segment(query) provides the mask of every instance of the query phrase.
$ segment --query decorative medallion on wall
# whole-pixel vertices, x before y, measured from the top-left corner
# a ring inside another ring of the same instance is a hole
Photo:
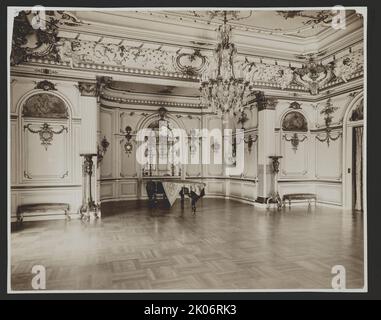
[[[129,156],[132,152],[133,148],[133,144],[131,142],[132,136],[131,131],[132,133],[132,128],[130,126],[126,126],[124,134],[125,140],[126,138],[126,143],[124,145],[125,153]]]
[[[60,134],[64,131],[68,132],[68,128],[62,125],[61,124],[61,129],[57,131],[54,131],[51,126],[47,123],[43,123],[39,130],[35,130],[31,128],[32,124],[28,124],[24,126],[24,130],[26,129],[30,132],[32,133],[39,134],[40,140],[42,145],[44,146],[45,150],[52,144],[54,134]]]
[[[291,137],[286,134],[285,133],[284,138],[286,141],[290,141],[294,151],[296,153],[297,150],[300,142],[304,142],[307,138],[307,136],[306,135],[302,135],[302,138],[299,138],[299,135],[296,133],[294,133]]]
[[[56,96],[51,94],[45,93],[38,93],[28,98],[24,104],[22,114],[25,117],[49,118],[68,119],[68,111],[66,105],[63,100]]]
[[[282,125],[282,129],[285,131],[297,131],[304,132],[308,131],[308,126],[307,121],[303,114],[299,112],[295,111],[290,111],[292,112],[287,113],[283,120]]]
[[[353,110],[349,120],[352,121],[360,121],[364,119],[364,110],[363,99],[362,99],[356,108]]]
[[[38,82],[35,87],[35,89],[40,89],[45,91],[54,90],[58,90],[55,88],[55,84],[47,80],[43,80],[43,81]]]
[[[206,66],[207,62],[207,61],[206,57],[202,55],[199,49],[195,49],[192,53],[181,53],[177,55],[174,59],[174,64],[176,69],[177,69],[181,72],[189,76],[197,76],[199,73],[203,71]]]

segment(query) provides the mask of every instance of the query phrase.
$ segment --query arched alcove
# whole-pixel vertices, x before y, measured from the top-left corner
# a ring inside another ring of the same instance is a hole
[[[307,142],[309,137],[309,125],[306,117],[300,110],[287,110],[281,118],[280,127],[280,146],[281,154],[283,158],[280,167],[280,176],[286,178],[300,178],[306,176],[308,173],[308,146]]]
[[[20,154],[24,156],[19,159],[21,171],[19,178],[19,183],[53,183],[58,184],[67,182],[72,179],[72,152],[73,148],[71,142],[71,109],[65,98],[54,92],[39,90],[33,90],[24,96],[20,101],[18,108],[19,142]]]

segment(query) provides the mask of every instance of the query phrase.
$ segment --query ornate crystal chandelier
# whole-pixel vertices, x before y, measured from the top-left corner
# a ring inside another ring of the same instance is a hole
[[[201,102],[203,105],[210,106],[213,112],[221,115],[227,113],[233,114],[242,113],[246,106],[246,98],[251,94],[254,86],[251,81],[251,74],[247,71],[244,75],[244,69],[241,65],[234,67],[234,59],[237,53],[236,47],[231,41],[232,27],[227,24],[227,12],[223,11],[224,16],[223,23],[218,29],[218,44],[214,53],[214,61],[211,61],[208,71],[201,76],[200,91]]]

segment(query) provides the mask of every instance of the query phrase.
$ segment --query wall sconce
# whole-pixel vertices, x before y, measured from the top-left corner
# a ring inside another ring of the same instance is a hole
[[[318,135],[316,135],[316,139],[321,142],[327,142],[328,148],[330,145],[330,141],[336,141],[342,134],[340,131],[336,137],[331,134],[332,129],[330,127],[333,118],[332,114],[339,108],[332,105],[331,98],[330,97],[327,101],[326,105],[322,111],[320,113],[325,115],[324,119],[325,121],[326,128],[325,129],[325,137],[323,138]]]
[[[286,135],[288,134],[284,134],[283,138],[284,137],[286,141],[291,141],[292,146],[295,153],[297,152],[298,146],[300,142],[304,142],[307,138],[307,136],[305,135],[303,135],[302,139],[300,139],[298,134],[296,133],[295,133],[290,137]]]
[[[247,145],[248,143],[248,149],[249,153],[251,153],[253,144],[257,141],[258,137],[258,135],[255,135],[254,137],[250,134],[247,139],[244,139],[244,141]]]
[[[190,130],[189,141],[189,151],[191,155],[197,154],[196,153],[200,142],[198,141],[202,138],[198,136],[198,135],[194,129],[192,129]]]
[[[97,148],[97,164],[99,167],[100,162],[103,160],[104,156],[107,151],[108,148],[110,144],[107,140],[105,135],[101,141],[100,146],[98,143]]]
[[[238,124],[241,124],[241,127],[244,131],[245,127],[244,129],[244,124],[249,120],[246,113],[243,111],[242,110],[240,118],[238,120]]]
[[[254,136],[250,134],[247,137],[247,138],[237,140],[237,137],[234,137],[233,142],[233,152],[234,154],[236,145],[241,143],[243,139],[244,143],[248,144],[248,149],[249,153],[251,153],[253,144],[258,140],[258,135],[255,134]]]
[[[211,148],[213,152],[214,153],[219,151],[221,147],[221,146],[218,142],[214,142],[211,146]]]

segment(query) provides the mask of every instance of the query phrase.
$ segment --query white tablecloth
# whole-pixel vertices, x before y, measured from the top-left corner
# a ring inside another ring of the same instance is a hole
[[[184,187],[188,188],[189,192],[193,192],[199,196],[204,188],[205,188],[205,184],[198,182],[186,182],[188,181],[183,182],[163,181],[162,184],[167,198],[171,206],[173,205],[177,198],[182,188]]]

